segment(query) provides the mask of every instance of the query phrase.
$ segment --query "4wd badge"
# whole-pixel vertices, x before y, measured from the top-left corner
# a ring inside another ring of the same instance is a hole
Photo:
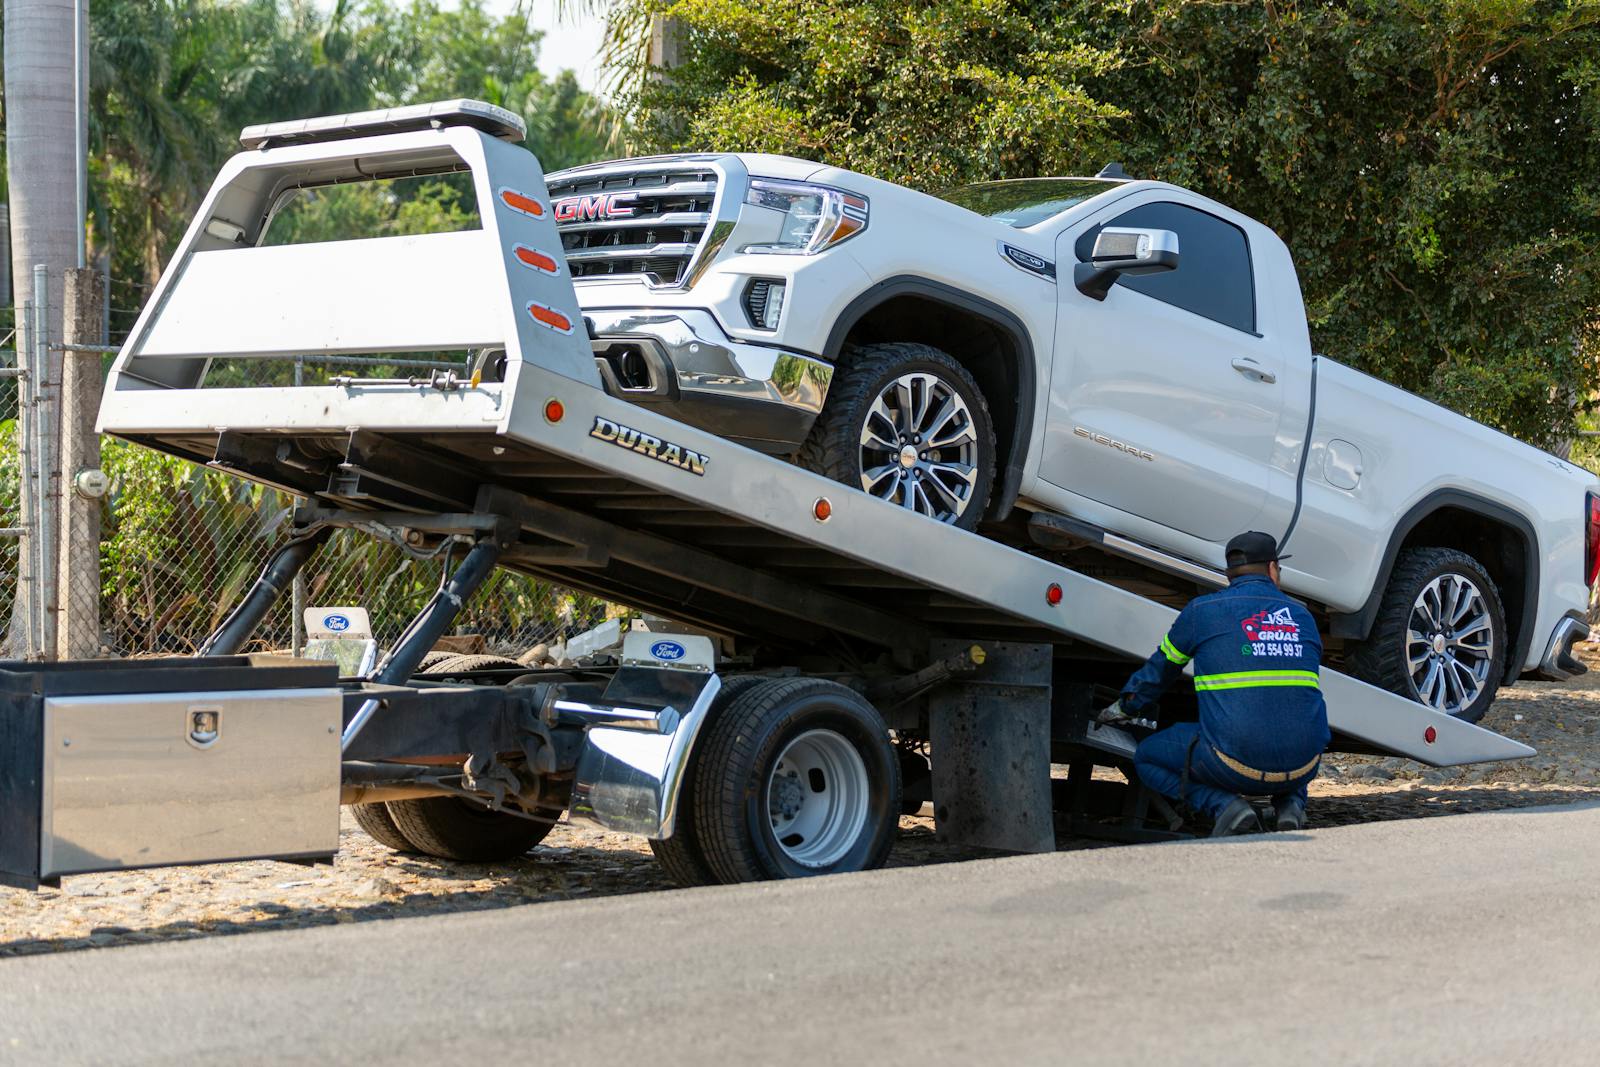
[[[602,417],[596,415],[590,436],[649,457],[687,471],[697,476],[703,476],[709,460],[707,456]]]

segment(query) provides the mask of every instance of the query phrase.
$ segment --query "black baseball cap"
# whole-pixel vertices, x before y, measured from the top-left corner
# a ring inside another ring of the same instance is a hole
[[[1279,555],[1277,543],[1272,535],[1258,531],[1248,531],[1233,537],[1225,547],[1226,564],[1229,568],[1251,564],[1273,562],[1291,558],[1289,555]]]

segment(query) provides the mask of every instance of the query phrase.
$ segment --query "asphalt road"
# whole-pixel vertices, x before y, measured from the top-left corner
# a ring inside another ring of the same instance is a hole
[[[1595,1064],[1600,1047],[1600,806],[1536,809],[1328,829],[1311,834],[1101,850],[905,869],[803,882],[649,894],[0,961],[0,1063],[357,1062],[468,1064],[555,1063],[649,1066],[678,1063],[836,1064],[1192,1063],[1261,1064]]]

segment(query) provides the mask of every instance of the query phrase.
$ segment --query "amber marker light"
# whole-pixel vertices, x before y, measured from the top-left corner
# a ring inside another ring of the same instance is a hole
[[[541,251],[522,245],[516,245],[513,249],[514,256],[524,265],[549,275],[559,274],[559,267],[557,261],[552,257]]]
[[[553,424],[558,423],[564,418],[565,412],[563,403],[559,399],[549,398],[544,405],[544,417],[546,421]]]
[[[572,321],[565,315],[552,308],[536,302],[531,302],[526,309],[533,319],[542,325],[559,333],[568,334],[572,333],[574,328]]]
[[[813,509],[813,515],[817,522],[826,522],[831,518],[832,512],[832,506],[830,501],[825,497],[820,497],[814,502]]]
[[[505,205],[515,211],[535,218],[542,217],[545,212],[543,205],[536,199],[513,189],[503,187],[499,192],[499,197]]]
[[[1051,606],[1057,606],[1062,602],[1064,594],[1061,586],[1056,583],[1051,583],[1047,588],[1045,595],[1046,603]]]

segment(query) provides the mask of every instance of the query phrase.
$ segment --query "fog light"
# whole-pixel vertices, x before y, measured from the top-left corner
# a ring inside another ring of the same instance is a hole
[[[753,279],[747,287],[744,299],[746,313],[753,326],[768,330],[777,330],[786,298],[786,282],[772,279]]]

